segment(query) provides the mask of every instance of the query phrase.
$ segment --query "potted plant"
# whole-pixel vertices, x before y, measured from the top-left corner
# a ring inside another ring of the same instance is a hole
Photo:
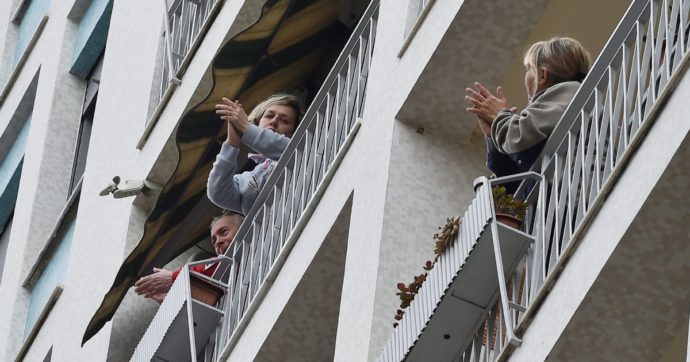
[[[193,299],[211,306],[215,306],[224,293],[224,290],[220,287],[194,273],[190,273],[190,279],[191,295]]]
[[[497,220],[507,225],[517,229],[520,228],[524,219],[528,205],[525,201],[513,198],[513,195],[507,194],[505,186],[496,186],[492,188],[495,211]]]

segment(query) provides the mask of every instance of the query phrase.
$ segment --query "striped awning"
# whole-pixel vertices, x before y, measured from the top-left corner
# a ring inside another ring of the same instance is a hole
[[[294,89],[295,85],[313,80],[313,76],[343,43],[337,40],[347,36],[344,26],[337,21],[338,0],[265,0],[258,21],[226,42],[215,57],[211,68],[213,85],[207,97],[183,116],[178,126],[176,137],[179,159],[176,169],[164,187],[146,222],[143,236],[139,243],[122,264],[110,289],[104,297],[102,303],[88,325],[83,338],[83,344],[97,333],[113,316],[129,289],[139,277],[150,273],[153,266],[162,266],[208,236],[209,221],[220,211],[206,199],[206,182],[215,157],[219,151],[225,130],[223,123],[215,114],[214,106],[222,96],[240,100],[247,110],[272,93]]]

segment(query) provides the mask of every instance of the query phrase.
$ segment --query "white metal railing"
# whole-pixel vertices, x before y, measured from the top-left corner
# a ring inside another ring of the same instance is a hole
[[[203,361],[210,361],[204,348],[216,342],[216,334],[211,332],[222,314],[223,307],[227,302],[227,297],[222,297],[218,303],[218,307],[192,299],[191,278],[192,272],[199,279],[205,280],[221,289],[226,293],[228,285],[220,280],[225,279],[229,267],[232,263],[231,259],[225,256],[221,256],[216,258],[189,263],[183,267],[134,351],[130,361],[145,361],[182,360],[195,362],[199,359]],[[191,271],[191,267],[217,262],[218,280],[213,279]],[[188,343],[179,343],[187,338]]]
[[[161,81],[156,104],[158,104],[171,86],[178,86],[182,83],[180,79],[185,71],[184,66],[188,61],[187,56],[195,47],[198,37],[211,14],[213,9],[221,0],[171,0],[162,0],[165,7],[166,17],[163,38],[164,42],[163,59],[160,76]]]
[[[531,315],[548,292],[548,287],[555,279],[556,273],[576,246],[571,244],[583,230],[586,221],[592,218],[635,148],[631,146],[640,142],[659,107],[657,103],[673,76],[688,56],[690,23],[690,0],[634,0],[616,29],[554,131],[533,169],[540,170],[544,178],[542,207],[537,209],[533,220],[541,220],[542,225],[531,225],[544,230],[535,245],[525,257],[526,272],[524,290],[519,301],[514,294],[512,302],[526,312],[512,309],[512,322],[518,334],[523,332]],[[525,271],[516,270],[517,275]]]
[[[529,319],[548,292],[549,287],[573,250],[587,220],[592,218],[624,166],[660,108],[658,101],[675,73],[687,69],[690,28],[690,0],[634,0],[606,45],[549,139],[533,170],[541,173],[543,180],[537,189],[530,183],[523,182],[515,195],[525,195],[527,189],[531,189],[529,201],[531,205],[524,230],[535,237],[535,241],[508,275],[506,287],[484,313],[483,321],[475,325],[476,332],[470,340],[459,342],[453,361],[491,361],[504,358],[520,344],[518,336],[526,330]],[[414,334],[428,323],[429,319],[408,317],[409,310],[394,334]],[[404,359],[412,345],[399,341],[390,348],[404,351],[383,360],[396,361]],[[421,289],[414,302],[424,297]],[[408,337],[414,344],[415,337]]]
[[[225,342],[217,344],[216,356],[226,357],[276,276],[305,224],[310,216],[357,132],[364,104],[368,77],[374,44],[379,0],[374,0],[370,4],[316,96],[283,154],[237,233],[233,246],[225,253],[236,261],[231,271],[229,301],[218,333]]]

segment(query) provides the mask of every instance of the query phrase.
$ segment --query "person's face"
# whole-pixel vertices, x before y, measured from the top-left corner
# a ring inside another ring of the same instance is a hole
[[[549,73],[547,70],[543,69],[534,70],[533,67],[529,65],[525,65],[526,69],[524,82],[528,98],[528,101],[531,101],[535,94],[540,91],[548,87]]]
[[[214,223],[211,229],[211,238],[216,254],[219,255],[223,254],[231,244],[239,228],[237,223],[236,216],[230,215],[226,215]]]
[[[536,72],[533,67],[528,64],[524,66],[526,67],[524,82],[528,98],[530,102],[536,92]]]
[[[295,129],[296,116],[297,116],[295,111],[292,107],[283,105],[273,105],[268,107],[260,119],[259,124],[259,128],[266,128],[285,136],[291,137]]]

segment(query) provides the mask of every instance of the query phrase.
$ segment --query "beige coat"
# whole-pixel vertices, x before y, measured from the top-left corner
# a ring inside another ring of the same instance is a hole
[[[556,84],[536,94],[526,108],[518,114],[506,110],[499,113],[492,124],[491,137],[495,146],[503,154],[514,154],[526,150],[548,138],[580,86],[580,82],[570,81]]]

